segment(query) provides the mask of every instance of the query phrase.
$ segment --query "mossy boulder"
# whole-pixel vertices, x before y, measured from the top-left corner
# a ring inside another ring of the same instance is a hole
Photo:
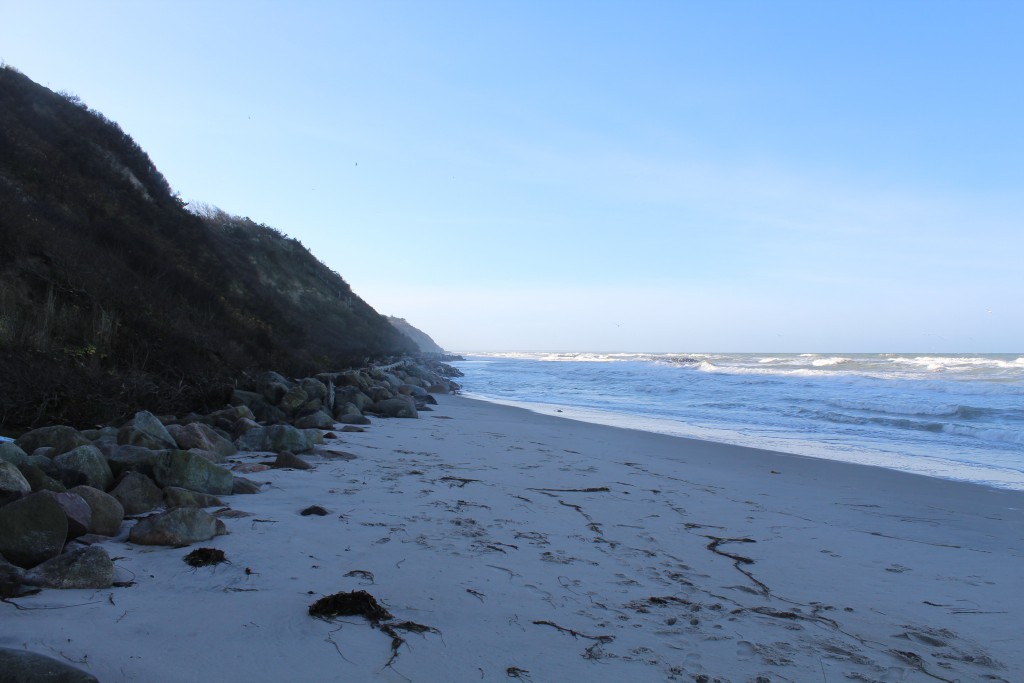
[[[40,447],[52,447],[51,457],[64,453],[80,446],[92,444],[90,440],[73,427],[61,425],[53,425],[32,430],[24,434],[16,440],[15,444],[27,454],[32,454]]]
[[[107,490],[113,485],[114,477],[106,457],[96,446],[90,444],[81,446],[55,457],[53,461],[58,468],[80,473],[85,476],[88,485],[101,490]]]
[[[160,456],[154,465],[154,479],[160,487],[175,486],[194,491],[216,495],[230,494],[232,490],[232,475],[230,471],[212,463],[202,456],[186,451],[176,450],[166,452]]]
[[[59,555],[64,546],[68,533],[68,521],[63,509],[53,496],[44,492],[35,493],[0,508],[0,554],[13,564],[25,568],[30,568]]]

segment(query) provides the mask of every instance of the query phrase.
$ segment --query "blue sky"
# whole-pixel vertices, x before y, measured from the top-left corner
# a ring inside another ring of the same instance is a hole
[[[69,90],[122,126],[145,149],[181,196],[264,222],[298,238],[380,312],[403,316],[452,350],[745,351],[1024,351],[1024,40],[1024,3],[1016,2],[207,2],[4,2],[0,59],[54,90]]]

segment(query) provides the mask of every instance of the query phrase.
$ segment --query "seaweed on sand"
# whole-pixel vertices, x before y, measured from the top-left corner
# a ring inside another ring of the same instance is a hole
[[[186,563],[195,568],[214,565],[228,561],[223,551],[218,549],[210,548],[198,548],[187,555],[183,558]]]
[[[374,623],[394,618],[372,595],[365,591],[340,592],[320,598],[308,608],[311,616],[327,619],[338,616],[363,616]]]

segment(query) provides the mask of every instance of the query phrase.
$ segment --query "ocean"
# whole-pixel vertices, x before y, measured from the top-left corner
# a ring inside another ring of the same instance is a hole
[[[466,374],[461,380],[465,396],[527,408],[572,419],[875,466],[1024,491],[1024,354],[851,354],[579,353],[473,353],[453,364]]]

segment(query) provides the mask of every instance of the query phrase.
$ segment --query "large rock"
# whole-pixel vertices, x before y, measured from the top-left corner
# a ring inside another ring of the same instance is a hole
[[[298,385],[289,389],[287,393],[282,397],[278,405],[283,410],[288,414],[293,414],[304,407],[309,398],[305,390]]]
[[[54,658],[22,650],[0,648],[0,683],[98,683],[98,679],[91,675]]]
[[[113,485],[114,477],[106,458],[96,446],[89,444],[77,448],[55,457],[53,462],[58,468],[80,473],[85,476],[88,485],[101,490],[107,490]]]
[[[92,522],[92,513],[91,508],[82,496],[69,492],[54,492],[46,491],[41,494],[53,497],[64,511],[68,524],[67,541],[88,533]]]
[[[165,503],[168,508],[177,507],[196,507],[203,508],[217,506],[224,506],[223,502],[215,496],[178,487],[173,486],[169,486],[164,489],[164,495]]]
[[[408,398],[400,397],[375,402],[371,409],[373,412],[390,417],[407,418],[417,418],[418,414],[414,404]]]
[[[325,384],[318,379],[310,377],[301,380],[299,385],[305,392],[309,400],[318,401],[321,405],[325,403],[328,395],[328,390]]]
[[[222,420],[233,423],[240,419],[255,419],[255,416],[250,408],[244,405],[234,406],[209,413],[206,417],[207,421],[213,423]]]
[[[130,471],[123,474],[118,483],[110,493],[123,507],[125,514],[130,515],[142,514],[163,506],[164,502],[163,492],[149,477],[139,472]]]
[[[115,476],[119,476],[127,471],[136,471],[151,477],[153,473],[153,466],[159,457],[166,450],[154,450],[140,446],[124,445],[118,445],[108,454],[108,463]]]
[[[295,427],[302,429],[329,429],[333,428],[335,422],[334,418],[326,413],[322,410],[317,410],[309,414],[306,414],[296,418],[294,422]]]
[[[197,422],[184,425],[168,425],[167,430],[176,442],[179,449],[184,450],[197,449],[214,452],[224,457],[234,455],[237,451],[235,445],[209,425]]]
[[[92,545],[86,547],[75,549],[40,564],[27,572],[24,578],[24,584],[59,589],[98,589],[111,587],[114,576],[114,565],[106,550],[102,546]]]
[[[5,461],[17,466],[27,462],[27,453],[13,442],[0,442],[0,461]]]
[[[12,501],[20,498],[24,495],[31,492],[32,488],[30,483],[25,477],[16,465],[4,460],[0,460],[0,507]]]
[[[40,447],[51,447],[55,450],[50,455],[55,456],[83,445],[88,445],[92,442],[71,426],[56,425],[39,428],[28,432],[17,439],[15,444],[28,454],[32,454]]]
[[[25,570],[9,562],[0,554],[0,598],[6,598],[17,597],[22,591]]]
[[[202,457],[190,452],[177,450],[164,453],[154,465],[154,480],[162,487],[175,486],[203,493],[218,495],[232,493],[232,475],[230,471],[214,464]]]
[[[138,411],[131,421],[122,426],[118,433],[118,444],[140,446],[156,450],[177,448],[176,442],[159,419],[148,411]]]
[[[302,470],[308,470],[313,469],[312,465],[290,451],[283,451],[278,454],[276,459],[270,466],[273,468],[288,468]]]
[[[0,553],[10,562],[20,567],[29,568],[60,554],[68,534],[68,522],[64,511],[58,502],[49,493],[35,493],[0,508]]]
[[[217,519],[200,508],[190,507],[179,507],[146,518],[138,522],[130,531],[129,542],[146,545],[183,546],[213,538],[217,533]]]
[[[339,419],[347,415],[362,415],[362,410],[354,404],[350,402],[344,402],[338,401],[335,403],[334,418]]]
[[[69,493],[77,494],[87,503],[91,511],[91,523],[87,532],[106,536],[114,536],[119,535],[125,512],[124,507],[118,499],[111,495],[90,486],[77,486],[70,490]]]
[[[279,452],[287,450],[296,453],[311,451],[316,444],[324,442],[320,430],[310,429],[298,429],[289,425],[273,425],[251,429],[237,439],[235,443],[241,451],[262,451]]]
[[[255,494],[260,492],[261,488],[261,484],[245,477],[235,476],[233,478],[233,494]]]
[[[19,470],[29,483],[32,491],[37,492],[43,490],[49,490],[57,492],[62,492],[67,489],[62,483],[51,477],[41,468],[32,464],[27,463],[19,466]]]
[[[345,425],[366,425],[371,424],[370,419],[360,414],[348,414],[342,416],[338,421]]]
[[[247,406],[251,408],[254,405],[265,402],[264,397],[258,392],[242,390],[237,388],[232,390],[230,401],[232,406]]]

